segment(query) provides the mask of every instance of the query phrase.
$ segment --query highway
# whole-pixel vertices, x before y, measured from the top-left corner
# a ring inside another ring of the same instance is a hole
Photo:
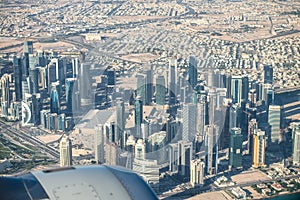
[[[16,136],[24,140],[34,146],[38,148],[44,153],[45,153],[55,159],[59,159],[59,151],[52,147],[47,145],[33,136],[32,136],[25,132],[21,130],[18,130],[9,125],[4,122],[0,120],[0,128],[2,131],[4,130],[8,131],[5,133],[13,137],[14,136]]]

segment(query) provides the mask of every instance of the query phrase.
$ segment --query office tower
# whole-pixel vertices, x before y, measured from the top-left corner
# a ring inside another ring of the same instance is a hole
[[[138,95],[141,99],[142,102],[143,100],[143,104],[146,100],[146,90],[147,80],[147,76],[144,74],[139,73],[136,77],[137,77],[137,97]]]
[[[189,177],[190,171],[190,162],[193,157],[192,150],[193,152],[193,147],[192,142],[187,142],[182,140],[178,142],[178,171],[179,175]]]
[[[235,103],[236,104],[231,105],[229,113],[229,130],[235,127],[240,127],[240,122],[241,112],[241,108],[239,104]]]
[[[253,152],[252,156],[253,160],[253,164],[252,166],[256,168],[265,166],[265,154],[266,142],[266,138],[265,131],[259,130],[261,129],[257,129],[254,131],[253,138]]]
[[[60,145],[60,167],[64,167],[71,166],[72,164],[72,145],[71,140],[67,137],[65,136],[61,138]]]
[[[2,75],[2,76],[0,80],[1,99],[1,103],[3,102],[7,102],[8,106],[9,105],[12,99],[11,91],[10,90],[11,76],[7,74],[6,74]]]
[[[90,80],[90,63],[82,63],[80,68],[79,81],[79,90],[80,100],[81,106],[91,106],[92,104],[91,96],[92,92],[91,87],[92,86]]]
[[[52,87],[50,98],[50,109],[51,113],[55,113],[59,114],[60,110],[60,107],[59,94],[57,90],[57,86],[56,88],[53,84]]]
[[[14,84],[16,96],[16,101],[21,101],[22,99],[22,84],[22,64],[21,59],[15,56],[13,58],[13,68]]]
[[[269,107],[269,105],[274,105],[275,101],[275,93],[273,89],[271,88],[267,90],[266,101],[266,106]]]
[[[269,90],[271,90],[270,92],[272,93],[272,85],[270,84],[262,84],[261,93],[261,100],[262,100],[267,104],[268,102],[268,97]],[[272,97],[273,98],[271,94],[270,98],[271,96],[271,100],[269,100],[270,101],[272,101]]]
[[[243,139],[240,128],[235,127],[230,130],[230,139],[229,158],[229,170],[235,169],[242,168],[242,147]]]
[[[22,126],[30,125],[32,116],[31,110],[29,106],[30,104],[27,102],[26,101],[22,101],[21,103],[22,121]]]
[[[32,115],[32,119],[31,122],[35,125],[40,124],[40,118],[41,102],[41,98],[39,93],[35,94],[32,94],[31,97],[31,102],[30,107]]]
[[[248,141],[247,148],[247,152],[248,154],[252,154],[253,152],[252,153],[253,147],[253,137],[255,132],[258,128],[258,124],[255,118],[253,120],[252,118],[249,122],[248,127],[248,135],[247,139]]]
[[[219,140],[219,130],[217,126],[213,124],[209,125],[206,125],[205,128],[205,140],[206,158],[206,166],[207,174],[213,175],[211,174],[217,174],[218,170],[218,165],[217,160],[218,160]]]
[[[107,77],[107,84],[111,86],[114,86],[116,82],[116,73],[115,69],[109,68],[111,69],[107,69],[104,73],[104,75],[108,76]]]
[[[202,142],[202,141],[204,137],[204,128],[206,124],[207,126],[209,122],[208,107],[207,96],[204,94],[197,96],[197,113],[196,126],[197,126],[196,130],[197,140],[198,142]]]
[[[142,139],[138,139],[138,140],[135,146],[135,150],[134,155],[135,153],[135,159],[145,160],[146,158],[146,145]]]
[[[172,143],[168,145],[168,152],[169,156],[168,154],[169,162],[169,171],[173,173],[178,172],[178,167],[179,163],[178,162],[179,160],[178,143]]]
[[[33,42],[31,41],[25,41],[24,44],[23,49],[24,53],[33,54]]]
[[[28,77],[29,73],[29,55],[28,53],[24,53],[22,59],[22,81],[23,81]]]
[[[187,103],[189,104],[183,104],[183,124],[182,139],[183,141],[190,142],[194,141],[194,140],[196,136],[196,117],[197,112],[196,105],[192,103]]]
[[[268,122],[271,128],[270,138],[272,143],[279,142],[281,135],[281,128],[280,130],[281,124],[281,107],[278,105],[270,105],[269,107],[268,118]]]
[[[194,159],[196,160],[191,160],[190,169],[190,182],[192,186],[193,187],[200,186],[204,184],[204,177],[205,163],[199,159]]]
[[[77,58],[73,58],[72,61],[72,78],[77,78],[79,74],[79,67],[80,63],[78,58],[76,57]]]
[[[191,87],[194,89],[195,85],[196,87],[198,74],[197,71],[197,60],[194,56],[190,56],[189,58],[188,75],[188,81]]]
[[[110,165],[118,165],[119,151],[118,146],[114,143],[109,143],[105,145],[105,164]]]
[[[250,104],[250,108],[254,108],[256,104],[256,90],[255,89],[251,89],[249,92],[249,98]]]
[[[177,83],[177,60],[175,59],[171,59],[173,60],[169,60],[169,64],[168,81],[168,87],[169,103],[170,105],[174,105],[176,102],[177,93],[176,89]]]
[[[66,116],[63,112],[62,114],[58,115],[58,130],[63,131],[67,130],[66,129]]]
[[[77,109],[74,106],[77,100],[78,101],[75,94],[77,87],[76,89],[75,84],[77,80],[76,78],[68,78],[66,79],[65,80],[65,86],[66,104],[66,108],[67,106],[66,112],[68,116],[72,116],[73,112],[73,109]]]
[[[94,141],[95,139],[95,159],[97,164],[101,164],[105,162],[104,157],[105,153],[104,148],[105,144],[104,131],[104,126],[102,124],[98,124],[95,128]]]
[[[273,67],[270,65],[265,65],[264,68],[264,83],[267,84],[273,84]]]
[[[299,167],[300,163],[300,128],[298,127],[299,128],[295,128],[294,131],[293,147],[293,165],[298,165]]]
[[[144,104],[146,105],[150,105],[152,101],[153,91],[153,80],[152,73],[153,75],[152,68],[151,66],[145,66],[144,72],[146,75],[146,89],[145,93],[146,97]]]
[[[115,133],[116,131],[115,122],[112,121],[110,122],[105,123],[105,129],[106,143],[114,143],[115,141]]]
[[[233,103],[237,103],[240,104],[242,100],[242,90],[243,86],[242,81],[242,76],[232,76],[231,79],[231,91],[232,101]]]
[[[29,69],[29,75],[32,85],[32,93],[39,93],[39,79],[38,81],[39,74],[39,70],[36,68],[32,68],[34,69]]]
[[[165,80],[164,76],[158,76],[156,80],[156,104],[159,105],[165,105],[165,95],[166,93]]]
[[[244,100],[247,100],[248,102],[249,85],[249,79],[248,75],[244,75],[242,78],[242,94],[241,98]]]
[[[233,97],[232,96],[231,87],[232,77],[230,73],[226,73],[225,76],[225,86],[227,89],[226,97],[229,98]]]
[[[125,108],[124,103],[121,98],[118,98],[116,104],[116,127],[116,136],[115,140],[120,143],[121,148],[125,148],[124,134],[125,128]]]
[[[138,96],[135,102],[135,123],[136,131],[136,135],[138,138],[142,138],[141,131],[141,125],[143,121],[143,102],[139,96]]]
[[[209,124],[214,124],[216,119],[215,112],[216,114],[217,104],[217,93],[215,88],[211,88],[211,90],[210,88],[208,93],[209,109]]]

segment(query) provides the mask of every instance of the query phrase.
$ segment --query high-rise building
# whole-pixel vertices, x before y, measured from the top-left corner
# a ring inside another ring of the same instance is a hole
[[[273,67],[270,65],[265,65],[264,68],[264,83],[267,84],[267,83],[269,84],[273,84]]]
[[[147,83],[147,76],[144,74],[140,73],[136,75],[137,79],[137,96],[139,96],[143,102],[144,104],[146,100],[146,93],[147,87],[146,89]]]
[[[179,165],[178,163],[179,159],[178,161],[179,155],[178,145],[179,147],[178,143],[172,143],[168,145],[168,151],[169,157],[168,155],[169,161],[169,171],[173,173],[178,172],[178,165]]]
[[[93,105],[92,104],[92,94],[90,78],[90,63],[82,63],[80,68],[79,81],[79,90],[81,106],[85,106],[84,107]]]
[[[152,73],[153,75],[152,68],[151,66],[145,66],[145,67],[144,71],[145,69],[146,79],[146,98],[144,104],[146,105],[150,105],[152,101],[153,93],[153,78]]]
[[[281,137],[281,107],[278,105],[270,105],[269,107],[268,118],[268,122],[271,128],[271,134],[270,132],[271,141],[272,143],[279,142],[279,141]]]
[[[184,176],[189,177],[190,169],[190,162],[193,157],[192,150],[193,152],[193,147],[192,142],[187,142],[182,140],[178,142],[178,173],[182,176]]]
[[[33,54],[33,42],[31,41],[25,41],[24,44],[24,50],[23,48],[24,53]]]
[[[197,60],[194,56],[190,56],[189,60],[188,73],[188,81],[191,87],[194,88],[196,86],[197,82],[198,73],[196,72],[198,71],[197,68]]]
[[[113,121],[105,123],[105,134],[106,138],[105,140],[110,143],[114,143],[115,141],[115,131],[116,133],[115,123],[116,122]]]
[[[50,98],[50,109],[51,113],[55,113],[59,114],[60,110],[60,106],[59,95],[57,88],[58,87],[52,86],[52,88]]]
[[[242,100],[242,93],[243,85],[242,76],[232,76],[231,79],[231,91],[232,99],[233,103],[236,103],[241,104]]]
[[[294,130],[293,148],[293,165],[298,165],[299,167],[300,163],[300,129],[298,126],[298,128]]]
[[[194,159],[196,160],[191,160],[190,167],[190,182],[193,187],[200,186],[204,184],[204,177],[205,163],[199,159]]]
[[[242,99],[244,100],[248,100],[249,88],[249,79],[248,75],[244,75],[242,78]]]
[[[253,151],[253,137],[255,132],[258,128],[258,124],[255,118],[253,119],[251,119],[248,125],[248,135],[247,139],[248,141],[247,148],[247,152],[248,154],[252,154],[253,153],[252,149]]]
[[[204,129],[205,125],[208,125],[209,121],[208,116],[209,118],[208,111],[208,105],[207,98],[206,94],[200,94],[197,98],[197,112],[196,127],[196,133],[198,141],[198,142],[202,142],[204,135]]]
[[[143,121],[143,101],[139,98],[141,97],[137,97],[137,98],[135,102],[135,123],[136,131],[136,135],[138,138],[142,138],[141,131],[141,125]]]
[[[165,80],[164,76],[158,76],[156,80],[156,104],[159,105],[165,105],[165,95],[166,93]]]
[[[36,68],[31,69],[33,68],[29,69],[29,75],[32,85],[32,92],[35,93],[39,93],[39,79],[38,81],[39,74],[39,70]]]
[[[71,166],[72,164],[72,145],[71,140],[67,137],[63,137],[60,142],[60,166],[62,167]]]
[[[234,104],[230,107],[229,116],[229,130],[235,127],[240,127],[240,124],[241,108],[239,104],[236,103]]]
[[[117,115],[116,122],[116,136],[115,140],[118,142],[119,142],[121,148],[125,148],[124,134],[125,128],[125,110],[124,101],[123,103],[122,99],[118,98],[116,104],[116,117]]]
[[[168,90],[169,100],[169,104],[172,105],[176,103],[177,93],[176,87],[177,85],[177,78],[178,80],[177,73],[177,60],[175,59],[171,59],[173,60],[169,60],[169,64],[168,81]]]
[[[217,126],[213,124],[209,125],[206,125],[205,128],[205,138],[204,143],[205,141],[206,157],[206,166],[207,174],[213,175],[211,174],[217,174],[218,170],[218,165],[217,160],[218,160],[219,140],[219,130]]]
[[[134,155],[135,153],[135,159],[145,160],[146,158],[146,145],[142,139],[138,139],[137,143],[135,145],[135,150]]]
[[[104,131],[104,126],[101,124],[100,124],[95,127],[95,136],[94,134],[95,142],[95,159],[97,164],[101,164],[105,162],[104,158],[105,156],[104,148],[105,144]]]
[[[266,142],[266,138],[265,131],[259,130],[261,129],[257,129],[254,131],[253,138],[253,152],[252,156],[253,160],[253,164],[252,166],[256,168],[265,166],[265,154]]]
[[[235,169],[242,168],[242,147],[243,139],[240,128],[235,127],[230,130],[230,139],[229,158],[229,168],[230,170]]]
[[[197,115],[196,105],[192,103],[187,103],[189,104],[183,104],[183,127],[182,136],[182,140],[188,142],[192,142],[196,136],[196,113]]]
[[[76,107],[74,107],[74,105],[78,99],[76,99],[76,97],[75,93],[77,89],[75,86],[76,80],[78,79],[74,78],[68,78],[66,79],[65,80],[65,88],[66,100],[66,104],[67,110],[66,108],[66,113],[68,116],[72,116],[73,112],[73,109],[76,109]]]
[[[22,64],[21,59],[15,56],[13,58],[13,71],[15,91],[16,95],[16,99],[17,101],[21,101],[22,99],[22,68]]]

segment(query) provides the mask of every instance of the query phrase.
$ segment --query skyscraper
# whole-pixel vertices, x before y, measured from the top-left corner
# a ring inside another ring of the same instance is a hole
[[[242,98],[242,90],[243,86],[242,81],[242,76],[232,76],[231,81],[231,92],[233,103],[236,103],[241,104]]]
[[[198,186],[200,186],[204,184],[204,177],[205,163],[199,159],[194,159],[196,160],[191,160],[190,169],[190,182],[193,187]]]
[[[60,107],[59,94],[57,90],[57,87],[53,86],[52,87],[50,98],[50,109],[51,113],[55,113],[59,114],[60,110]]]
[[[166,93],[165,80],[164,76],[158,76],[156,80],[156,104],[159,105],[165,105],[165,95]]]
[[[264,68],[264,83],[273,84],[273,67],[270,65],[265,65]]]
[[[24,53],[33,54],[33,42],[31,41],[25,41],[24,44],[24,50],[23,48]]]
[[[241,109],[240,105],[236,103],[237,104],[233,104],[230,108],[229,119],[229,130],[235,127],[240,127],[240,119],[241,121],[240,117]]]
[[[268,118],[268,122],[271,128],[271,134],[270,132],[271,141],[272,143],[279,142],[281,135],[281,128],[280,130],[281,122],[281,107],[278,105],[270,105],[269,107]]]
[[[39,70],[36,68],[31,69],[33,68],[29,69],[29,75],[32,85],[32,92],[35,93],[39,93],[39,79],[38,81],[39,74]]]
[[[145,160],[146,158],[146,146],[143,140],[142,139],[138,139],[138,140],[135,146],[135,159]]]
[[[146,100],[146,91],[147,87],[146,89],[147,83],[147,76],[144,74],[140,73],[136,75],[137,79],[137,96],[139,96],[143,102],[144,104]]]
[[[252,155],[253,160],[253,164],[252,166],[256,168],[259,167],[265,166],[265,156],[266,140],[265,131],[261,131],[260,129],[256,129],[254,132],[253,137],[253,157]]]
[[[92,104],[92,98],[91,100],[92,94],[90,78],[90,63],[82,63],[80,68],[79,81],[79,90],[81,106],[91,106]]]
[[[192,142],[187,142],[182,140],[178,142],[178,172],[180,175],[189,177],[190,171],[190,162],[193,156],[192,151],[193,151],[193,147]]]
[[[240,168],[242,168],[242,146],[243,140],[240,128],[235,127],[230,130],[230,139],[229,158],[229,170]]]
[[[152,68],[151,66],[145,66],[146,82],[146,98],[144,104],[146,105],[150,105],[152,101],[153,91],[153,80],[152,73],[153,75]]]
[[[194,88],[196,86],[197,82],[198,73],[196,72],[198,71],[197,68],[197,60],[194,56],[190,56],[189,60],[188,73],[188,81],[191,87]]]
[[[66,108],[66,113],[68,116],[72,116],[73,112],[73,109],[77,109],[74,106],[74,105],[78,99],[76,99],[76,97],[75,93],[77,89],[75,86],[76,80],[78,79],[74,78],[69,78],[65,79],[65,88],[66,100],[66,104],[67,110]]]
[[[72,145],[71,140],[67,137],[65,136],[61,139],[60,144],[60,166],[62,167],[71,166],[72,164]]]
[[[188,142],[192,142],[196,136],[196,117],[197,112],[196,105],[192,103],[187,103],[189,104],[183,104],[183,127],[182,136],[182,140]]]
[[[300,129],[299,127],[296,129],[295,130],[293,142],[293,165],[298,165],[299,167],[300,163]]]
[[[104,157],[105,154],[104,149],[105,142],[104,133],[104,126],[102,124],[98,124],[95,128],[95,136],[94,134],[95,142],[95,159],[97,164],[101,164],[105,162]]]
[[[141,125],[143,121],[143,101],[139,98],[141,97],[137,97],[137,98],[135,102],[135,123],[136,131],[136,135],[138,138],[142,138],[141,131]]]
[[[117,127],[116,128],[116,136],[115,140],[120,143],[121,148],[125,148],[125,142],[127,141],[124,141],[125,122],[125,109],[124,102],[119,98],[116,103],[116,114],[117,118],[116,123]]]
[[[252,152],[253,148],[254,134],[255,132],[258,128],[258,124],[255,118],[253,119],[251,119],[248,125],[248,134],[247,141],[248,139],[247,149],[247,153],[249,154],[253,154],[253,150]]]
[[[168,81],[168,90],[169,100],[169,104],[172,105],[176,103],[177,91],[176,92],[177,80],[177,60],[175,59],[171,59],[173,60],[169,60],[169,64]]]
[[[15,56],[13,58],[13,71],[15,91],[16,95],[16,99],[17,101],[21,101],[22,99],[22,68],[22,64],[21,59]]]
[[[219,140],[219,131],[217,126],[213,124],[209,125],[206,125],[205,128],[205,138],[204,143],[205,141],[206,155],[206,166],[207,174],[213,175],[211,174],[217,174],[218,170],[218,165],[217,160],[218,160]]]

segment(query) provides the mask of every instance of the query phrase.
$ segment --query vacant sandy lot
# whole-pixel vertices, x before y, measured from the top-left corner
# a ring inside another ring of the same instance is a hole
[[[229,200],[233,199],[225,192],[223,191],[219,191],[217,192],[213,192],[201,194],[195,196],[188,199],[186,200]]]
[[[267,175],[262,172],[258,171],[254,171],[252,172],[248,172],[240,174],[235,175],[231,177],[232,181],[237,183],[238,184],[242,184],[250,182],[259,181],[261,181],[270,180],[270,179]]]

